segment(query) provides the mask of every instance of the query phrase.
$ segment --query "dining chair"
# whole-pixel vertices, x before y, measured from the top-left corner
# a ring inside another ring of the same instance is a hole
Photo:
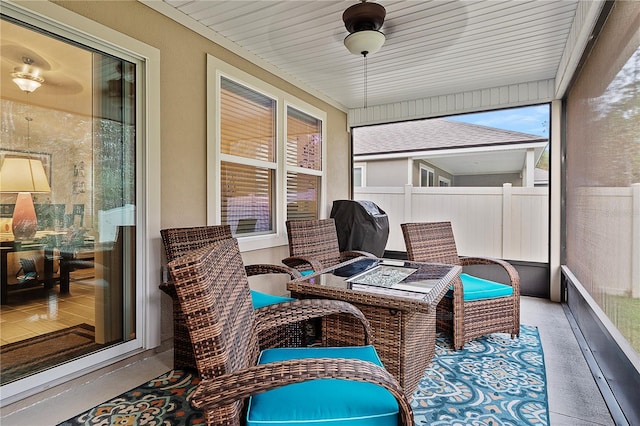
[[[160,230],[166,255],[167,263],[193,250],[205,247],[218,241],[233,238],[230,225],[215,225],[211,226],[172,228]],[[171,297],[173,302],[174,356],[174,368],[195,369],[196,365],[191,342],[180,303],[178,301],[175,289],[171,281],[160,284],[160,289]],[[302,326],[289,325],[286,327],[273,329],[268,333],[263,333],[260,337],[261,347],[272,347],[282,345],[303,345],[303,335]],[[254,276],[266,274],[288,274],[292,279],[301,276],[297,271],[284,265],[266,264],[245,265],[246,276]],[[294,300],[288,297],[273,295],[251,289],[252,302],[254,309],[260,309],[273,304]]]
[[[373,254],[363,251],[346,251],[340,252],[336,227],[334,218],[315,220],[292,220],[286,221],[289,251],[289,257],[282,260],[284,264],[300,271],[303,275],[324,269],[353,258],[362,256],[376,258]]]
[[[206,424],[231,426],[350,425],[365,426],[414,425],[412,410],[402,389],[397,382],[384,368],[371,342],[371,327],[361,311],[347,302],[321,299],[299,300],[272,305],[265,311],[253,310],[248,282],[236,241],[232,239],[226,239],[172,261],[168,265],[193,345],[200,382],[190,397],[192,407],[203,410]],[[366,344],[362,346],[331,347],[277,348],[259,350],[258,336],[263,330],[335,313],[349,313],[361,321],[365,331]]]
[[[460,349],[468,342],[483,335],[500,332],[509,333],[512,337],[519,336],[520,326],[520,279],[517,270],[510,264],[503,260],[485,257],[459,257],[452,227],[450,222],[401,223],[408,259],[412,261],[443,263],[463,266],[476,265],[497,265],[505,271],[508,277],[508,283],[499,283],[463,273],[438,305],[436,323],[437,329],[453,335],[454,350]]]

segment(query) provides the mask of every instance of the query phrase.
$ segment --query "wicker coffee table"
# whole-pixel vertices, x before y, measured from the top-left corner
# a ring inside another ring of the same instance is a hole
[[[371,323],[374,333],[374,345],[386,368],[399,381],[407,396],[411,397],[434,354],[436,307],[454,281],[458,278],[462,268],[458,266],[382,259],[376,267],[350,277],[342,277],[333,273],[336,269],[359,261],[353,259],[309,276],[297,279],[288,283],[287,287],[294,298],[327,298],[346,301],[356,305]],[[322,320],[322,341],[324,345],[337,346],[363,344],[363,327],[347,315],[333,315]]]

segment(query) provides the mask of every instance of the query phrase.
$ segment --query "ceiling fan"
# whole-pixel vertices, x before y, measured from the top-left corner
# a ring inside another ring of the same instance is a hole
[[[345,27],[350,34],[344,40],[344,44],[351,53],[366,55],[375,53],[381,48],[385,41],[385,35],[379,31],[383,24],[386,16],[386,10],[382,5],[364,0],[362,2],[351,6],[344,11],[342,17]]]
[[[346,48],[353,54],[362,55],[364,60],[364,108],[367,109],[367,56],[380,50],[386,40],[385,36],[380,30],[384,22],[386,15],[386,11],[384,7],[377,3],[362,1],[347,8],[343,13],[342,17],[345,27],[350,34],[343,41]]]
[[[2,60],[3,68],[6,68],[12,79],[19,89],[25,92],[30,93],[42,87],[39,91],[45,90],[48,94],[55,95],[63,94],[67,95],[82,92],[82,85],[77,81],[62,70],[56,68],[53,61],[48,60],[33,50],[25,46],[9,42],[1,46],[2,53],[0,57]]]

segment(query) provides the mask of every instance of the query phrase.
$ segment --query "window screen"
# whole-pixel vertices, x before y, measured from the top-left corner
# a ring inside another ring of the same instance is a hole
[[[640,32],[637,24],[640,19],[640,2],[616,2],[613,10],[599,36],[593,50],[568,94],[566,108],[566,263],[576,277],[634,348],[636,352],[640,352],[640,329],[638,325],[640,306],[640,247],[639,240],[640,220],[634,206],[640,205]]]

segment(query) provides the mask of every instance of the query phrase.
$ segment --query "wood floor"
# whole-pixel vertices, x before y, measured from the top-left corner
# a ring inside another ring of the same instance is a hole
[[[95,291],[93,275],[93,269],[83,269],[71,273],[70,294],[64,295],[59,295],[59,287],[56,283],[53,289],[47,290],[42,287],[9,292],[8,303],[0,306],[0,345],[11,343],[53,331],[84,323],[95,326]]]

